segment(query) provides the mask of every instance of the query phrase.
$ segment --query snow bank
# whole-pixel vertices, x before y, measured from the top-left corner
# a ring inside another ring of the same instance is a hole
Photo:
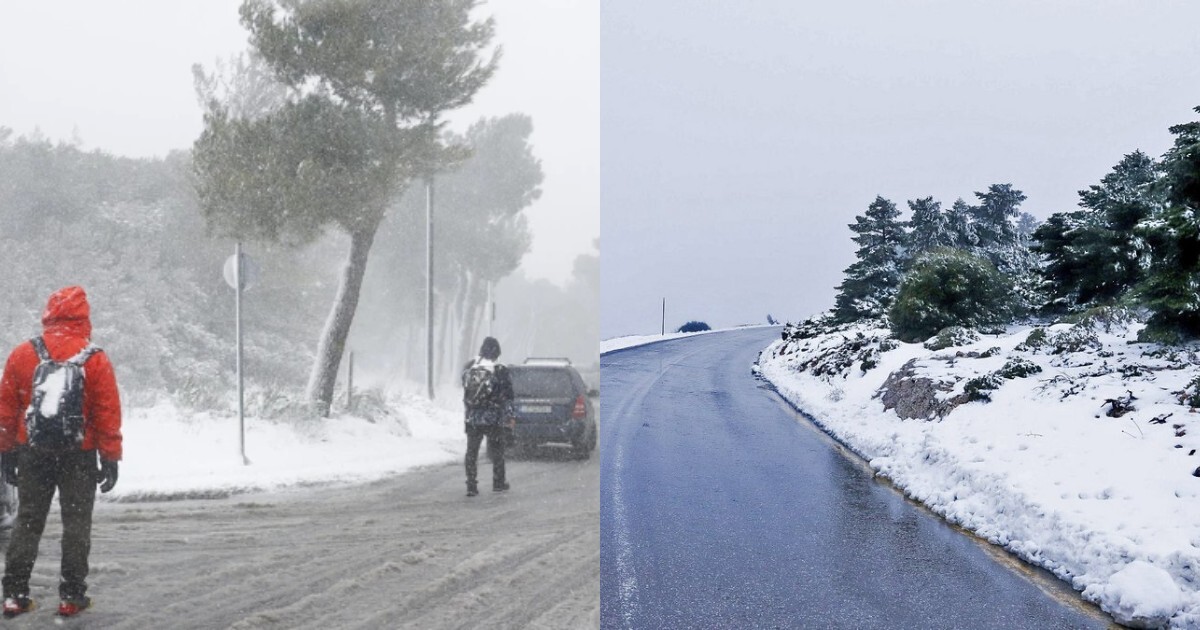
[[[1077,325],[1057,325],[1030,336],[1031,328],[1014,328],[1002,335],[987,335],[968,345],[937,350],[887,339],[888,331],[864,326],[772,343],[761,355],[759,369],[778,391],[906,492],[950,520],[1060,576],[1123,623],[1144,627],[1200,628],[1200,479],[1193,475],[1200,465],[1200,420],[1184,402],[1200,369],[1195,350],[1174,350],[1147,344],[1131,344],[1140,324],[1103,325],[1090,321]],[[908,364],[914,374],[941,385],[936,395],[959,404],[940,418],[903,420],[882,404],[878,394],[888,376]],[[998,376],[1015,356],[1036,365],[1041,371],[1011,378]],[[991,399],[960,403],[969,381],[999,384],[982,395]],[[1110,400],[1124,400],[1131,392],[1133,409],[1117,417],[1109,417]]]
[[[118,485],[102,499],[129,500],[223,496],[244,491],[323,483],[370,481],[417,467],[459,459],[465,447],[461,410],[440,408],[417,396],[397,396],[386,401],[390,412],[376,421],[350,415],[336,415],[328,419],[265,420],[247,417],[245,445],[249,465],[243,464],[239,451],[239,433],[237,416],[187,413],[169,404],[126,410],[123,426],[124,453]]]

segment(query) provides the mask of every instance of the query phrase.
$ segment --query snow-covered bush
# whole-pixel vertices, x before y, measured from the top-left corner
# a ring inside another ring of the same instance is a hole
[[[926,349],[933,350],[941,350],[951,347],[967,345],[980,340],[980,335],[973,330],[959,326],[950,326],[939,331],[936,336],[929,339],[923,344]]]
[[[1079,352],[1100,350],[1103,346],[1099,339],[1097,331],[1090,326],[1081,323],[1072,326],[1066,330],[1051,335],[1047,338],[1045,346],[1046,350],[1049,354],[1071,354]]]
[[[926,339],[943,329],[952,326],[978,328],[995,326],[1009,321],[1012,310],[1012,285],[990,262],[964,252],[952,249],[938,249],[927,254],[917,261],[901,285],[896,300],[888,314],[895,335],[905,341],[914,342]]]
[[[1071,323],[1107,333],[1111,332],[1116,328],[1125,327],[1142,319],[1136,311],[1127,306],[1119,305],[1104,305],[1090,308],[1081,312],[1063,318],[1063,323]]]
[[[846,324],[837,324],[831,312],[826,312],[805,320],[796,324],[787,324],[782,333],[783,341],[809,339],[834,331],[839,328],[845,328]]]
[[[789,336],[790,327],[784,330],[784,341],[772,350],[772,356],[798,355],[805,358],[797,363],[796,369],[820,376],[833,376],[846,377],[855,366],[864,372],[876,366],[882,353],[895,348],[895,342],[888,338],[888,331],[884,328],[873,328],[860,323],[847,326],[839,326],[837,330],[815,337]]]
[[[1183,390],[1177,393],[1180,403],[1194,409],[1200,407],[1200,375],[1191,380]]]
[[[1018,356],[1013,356],[1005,364],[997,373],[1000,376],[1005,379],[1024,378],[1042,371],[1041,366],[1029,360]]]
[[[1034,351],[1043,346],[1046,342],[1048,334],[1045,328],[1039,327],[1030,331],[1023,342],[1014,348],[1018,351]]]
[[[964,391],[968,401],[990,401],[990,392],[1000,387],[1004,383],[1004,378],[998,373],[989,373],[969,379],[964,386]]]

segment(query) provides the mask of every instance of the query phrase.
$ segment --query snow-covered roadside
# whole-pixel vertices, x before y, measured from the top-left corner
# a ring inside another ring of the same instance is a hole
[[[1200,466],[1200,421],[1176,393],[1189,389],[1200,370],[1195,351],[1174,351],[1147,344],[1129,344],[1141,325],[1090,320],[1074,326],[1062,324],[1045,328],[1046,341],[1038,343],[1029,326],[939,351],[889,340],[887,331],[864,326],[772,343],[760,356],[760,372],[788,399],[910,495],[952,521],[1061,576],[1124,624],[1200,629],[1200,479],[1191,474]],[[885,410],[878,393],[890,375],[910,363],[909,376],[944,384],[935,394],[938,401],[962,400],[965,386],[973,377],[995,375],[1014,365],[1026,367],[1013,377],[991,376],[990,400],[961,403],[939,419],[901,419],[894,410]],[[1133,409],[1118,417],[1108,417],[1106,399],[1123,399],[1131,391]]]
[[[669,333],[657,335],[633,335],[617,337],[606,339],[600,341],[600,351],[602,355],[611,352],[644,345],[701,334],[707,334],[743,328],[771,327],[777,325],[753,325],[734,328],[717,329],[699,332],[687,333]]]
[[[120,501],[161,498],[222,496],[242,491],[272,489],[299,485],[369,481],[424,465],[436,464],[460,458],[465,447],[460,410],[440,408],[417,396],[396,396],[386,401],[390,412],[373,421],[361,417],[337,414],[325,420],[264,420],[251,417],[246,419],[246,452],[251,465],[244,465],[239,454],[237,416],[187,413],[169,404],[126,410],[123,424],[124,456],[116,489],[101,498]]]

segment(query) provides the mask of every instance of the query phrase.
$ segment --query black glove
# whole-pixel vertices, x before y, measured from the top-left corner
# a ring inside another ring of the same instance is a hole
[[[115,487],[118,477],[118,462],[102,460],[101,465],[98,482],[100,483],[100,492],[105,493],[110,491]]]
[[[15,486],[18,482],[18,455],[15,450],[10,452],[0,453],[0,473],[2,473],[3,481]]]

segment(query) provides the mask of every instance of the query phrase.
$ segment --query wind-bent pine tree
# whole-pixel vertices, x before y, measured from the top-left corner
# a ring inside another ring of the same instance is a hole
[[[462,155],[439,143],[440,115],[468,103],[495,72],[500,49],[487,53],[494,31],[493,20],[471,18],[478,0],[245,0],[240,9],[241,22],[249,31],[251,45],[292,94],[286,104],[254,119],[238,118],[215,102],[205,117],[205,129],[193,148],[201,207],[210,224],[226,234],[237,237],[301,243],[312,240],[331,227],[350,235],[350,251],[332,308],[319,341],[306,392],[317,413],[327,416],[342,354],[357,305],[370,248],[390,201],[413,180],[428,176]]]
[[[893,202],[878,195],[863,215],[857,216],[849,228],[857,235],[851,238],[859,245],[856,255],[858,259],[848,267],[836,298],[834,314],[837,321],[850,322],[886,314],[899,287],[905,252],[905,235],[902,224],[898,221],[899,211]]]

